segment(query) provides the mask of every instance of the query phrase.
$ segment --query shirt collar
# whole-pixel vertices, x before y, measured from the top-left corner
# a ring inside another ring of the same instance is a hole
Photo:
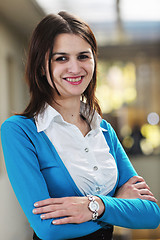
[[[64,124],[66,123],[63,119],[63,118],[59,112],[58,112],[52,107],[48,104],[46,104],[44,111],[39,113],[36,117],[35,115],[35,121],[38,133],[39,132],[46,130],[48,128],[52,121],[64,123]],[[90,125],[91,127],[91,129],[95,129],[100,128],[100,124],[102,120],[101,116],[95,111]],[[80,112],[90,123],[90,119],[88,119],[87,114],[89,110],[89,106],[86,105],[86,103],[82,102],[81,101]],[[102,128],[101,129],[102,131],[106,131],[106,129]]]
[[[38,133],[39,132],[46,130],[49,126],[51,124],[52,120],[59,121],[64,121],[62,117],[59,112],[58,112],[52,107],[48,104],[46,104],[44,111],[39,113],[36,117],[35,115],[35,121]]]

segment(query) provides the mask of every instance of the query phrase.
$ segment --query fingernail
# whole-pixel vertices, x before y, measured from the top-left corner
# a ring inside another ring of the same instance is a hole
[[[34,203],[34,206],[37,207],[38,205],[38,203]]]
[[[38,211],[35,209],[34,208],[32,212],[35,213]]]
[[[52,221],[52,224],[56,224],[56,221]]]
[[[45,215],[41,215],[40,218],[43,219],[45,218]]]

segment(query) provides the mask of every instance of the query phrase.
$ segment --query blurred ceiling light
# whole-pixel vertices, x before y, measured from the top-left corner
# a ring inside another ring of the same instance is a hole
[[[140,146],[143,153],[143,154],[148,155],[152,154],[153,152],[153,148],[151,143],[149,143],[151,142],[145,139],[144,139],[140,141]]]
[[[120,133],[123,138],[132,134],[132,130],[130,126],[129,125],[125,125],[120,129]]]
[[[122,20],[127,21],[160,21],[160,1],[158,0],[128,0],[121,0],[121,14]]]
[[[148,114],[147,119],[148,123],[152,125],[157,125],[158,124],[160,119],[159,120],[159,116],[156,112],[152,112]]]
[[[127,136],[123,139],[122,143],[124,147],[129,149],[133,146],[134,142],[134,140],[131,136]]]
[[[157,125],[144,124],[141,128],[141,132],[142,134],[149,142],[152,146],[154,148],[156,148],[160,146],[160,127]]]
[[[86,21],[92,22],[109,21],[114,21],[116,18],[116,10],[115,12],[116,6],[116,1],[110,0],[83,0],[53,0],[36,0],[38,3],[44,10],[47,14],[50,13],[56,13],[63,10],[77,15],[82,18]]]
[[[58,11],[65,10],[77,15],[81,17],[85,20],[89,22],[112,21],[117,21],[116,6],[116,2],[118,1],[108,0],[71,0],[36,0],[41,7],[43,8],[46,13],[57,13]],[[120,16],[123,21],[160,21],[160,0],[154,0],[120,0]]]
[[[126,88],[124,92],[124,101],[129,104],[130,103],[131,103],[136,100],[137,94],[137,93],[136,89],[129,87],[131,88]]]

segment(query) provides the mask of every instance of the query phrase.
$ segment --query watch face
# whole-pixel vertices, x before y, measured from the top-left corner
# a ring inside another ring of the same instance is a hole
[[[94,212],[99,210],[99,206],[98,202],[94,201],[93,201],[91,202],[90,202],[89,206],[90,210]]]

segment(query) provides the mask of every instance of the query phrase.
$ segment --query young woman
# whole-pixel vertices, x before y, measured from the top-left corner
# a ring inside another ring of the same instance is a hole
[[[22,114],[11,117],[3,123],[1,130],[3,150],[8,174],[15,193],[35,233],[33,239],[53,240],[72,239],[112,239],[113,225],[129,228],[156,228],[160,221],[160,211],[155,199],[144,180],[139,177],[131,164],[110,124],[101,118],[101,111],[95,96],[97,57],[97,47],[95,37],[87,24],[75,17],[65,12],[60,12],[59,14],[46,16],[37,26],[32,36],[26,70],[26,77],[30,90],[30,100],[29,104]]]

